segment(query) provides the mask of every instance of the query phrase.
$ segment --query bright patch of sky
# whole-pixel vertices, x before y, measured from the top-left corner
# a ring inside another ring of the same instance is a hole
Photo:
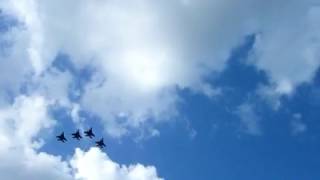
[[[246,0],[242,1],[232,0],[168,0],[160,1],[138,0],[129,1],[103,0],[54,0],[0,0],[0,160],[0,177],[6,179],[75,179],[98,180],[102,179],[119,180],[158,180],[162,179],[185,180],[204,179],[239,180],[274,179],[311,180],[320,178],[319,167],[320,159],[317,155],[320,149],[318,111],[320,104],[319,78],[320,48],[320,4],[313,0]],[[97,138],[104,137],[107,147],[102,150],[94,148],[94,140],[85,138],[80,141],[71,140],[70,134],[77,129],[84,130],[90,127],[94,128]],[[55,136],[64,130],[69,142],[64,144],[57,142]]]

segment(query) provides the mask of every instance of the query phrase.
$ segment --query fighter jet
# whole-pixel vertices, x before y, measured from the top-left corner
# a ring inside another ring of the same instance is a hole
[[[67,140],[64,135],[64,132],[63,132],[58,136],[56,136],[58,141],[60,141],[64,143],[66,140],[67,142]]]
[[[102,149],[104,146],[105,148],[105,145],[103,141],[103,139],[102,137],[100,141],[96,141],[96,146]]]
[[[78,130],[74,133],[72,133],[73,138],[72,136],[72,138],[79,140],[83,137],[81,136],[79,130]]]
[[[95,136],[92,131],[92,128],[91,128],[83,133],[85,133],[85,137],[86,136],[92,139],[94,136],[95,138]]]

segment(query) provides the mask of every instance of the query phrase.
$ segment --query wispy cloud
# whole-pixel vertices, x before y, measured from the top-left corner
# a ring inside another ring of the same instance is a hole
[[[239,117],[240,118],[243,132],[247,133],[251,135],[261,135],[262,133],[262,131],[259,123],[261,120],[261,119],[256,113],[254,110],[252,105],[246,103],[239,106],[238,107],[235,112]]]
[[[291,121],[291,125],[290,123],[292,134],[294,135],[298,135],[307,131],[307,126],[302,120],[302,115],[298,113],[297,113],[293,115],[293,119]]]

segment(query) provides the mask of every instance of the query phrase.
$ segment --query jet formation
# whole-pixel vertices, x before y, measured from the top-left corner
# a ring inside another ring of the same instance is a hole
[[[75,139],[79,141],[79,140],[83,138],[82,137],[79,128],[76,132],[71,134],[73,139]],[[89,130],[84,131],[85,136],[91,139],[96,136],[95,135],[93,132],[92,128],[91,127]],[[57,140],[58,141],[62,141],[60,142],[65,143],[67,140],[64,134],[64,132],[60,133],[62,134],[56,136]],[[95,142],[96,146],[102,149],[103,148],[106,146],[102,137],[100,140]]]

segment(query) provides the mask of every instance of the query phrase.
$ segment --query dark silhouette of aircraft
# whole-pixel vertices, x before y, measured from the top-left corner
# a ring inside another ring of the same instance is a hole
[[[103,141],[103,139],[102,137],[100,141],[96,141],[96,146],[100,148],[101,149],[106,146]]]
[[[72,133],[73,138],[72,136],[72,138],[79,140],[83,137],[81,136],[79,130],[78,130],[74,133]]]
[[[56,136],[58,141],[60,141],[64,143],[66,140],[67,142],[67,140],[64,135],[64,132],[63,132],[58,136]]]
[[[92,132],[92,128],[91,128],[83,133],[85,133],[85,137],[86,136],[92,139],[94,137],[95,137],[94,133]]]

